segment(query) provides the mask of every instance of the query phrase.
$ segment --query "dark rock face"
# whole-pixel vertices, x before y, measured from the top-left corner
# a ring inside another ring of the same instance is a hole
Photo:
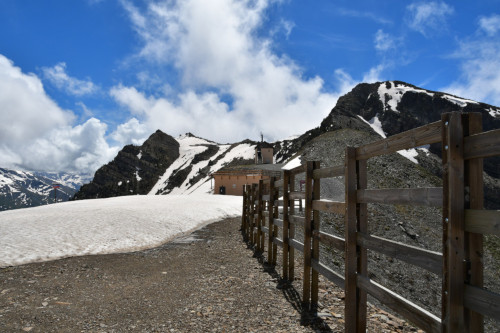
[[[89,184],[83,185],[73,198],[77,199],[102,198],[126,195],[147,194],[155,184],[159,178],[165,171],[179,156],[179,143],[172,137],[158,130],[145,141],[142,146],[126,145],[118,154],[114,160],[98,169],[95,174],[94,179]]]

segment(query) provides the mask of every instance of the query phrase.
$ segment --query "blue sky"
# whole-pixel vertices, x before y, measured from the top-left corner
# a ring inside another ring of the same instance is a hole
[[[366,1],[190,0],[73,0],[24,0],[20,1],[0,0],[0,166],[26,169],[59,170],[88,173],[112,159],[125,144],[139,144],[158,128],[173,136],[188,132],[222,143],[238,141],[247,138],[258,139],[261,131],[270,142],[317,127],[339,98],[360,82],[400,80],[431,90],[445,91],[463,97],[500,106],[500,1]]]

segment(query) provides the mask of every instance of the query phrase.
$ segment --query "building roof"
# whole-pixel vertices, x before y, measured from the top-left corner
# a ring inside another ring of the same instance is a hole
[[[273,148],[273,145],[267,142],[263,141],[259,142],[258,142],[256,146],[256,149],[263,148]]]
[[[250,165],[241,165],[229,167],[224,167],[211,174],[213,175],[232,174],[230,175],[255,173],[256,174],[271,174],[280,173],[283,166],[283,164],[254,164]]]

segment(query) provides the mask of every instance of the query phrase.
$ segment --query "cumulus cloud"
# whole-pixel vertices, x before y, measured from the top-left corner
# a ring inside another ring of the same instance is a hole
[[[447,17],[454,13],[453,7],[443,2],[419,2],[417,3],[413,3],[407,6],[408,17],[407,20],[408,26],[412,29],[419,32],[426,37],[429,37],[443,30],[446,26],[446,21]]]
[[[96,92],[97,88],[91,80],[82,80],[69,76],[66,72],[66,63],[62,62],[57,64],[53,67],[43,67],[42,70],[45,78],[59,89],[64,91],[72,95],[80,96],[90,94]]]
[[[133,87],[116,86],[109,92],[119,103],[125,106],[144,123],[177,133],[187,130],[224,142],[258,136],[261,130],[271,140],[288,136],[299,131],[304,131],[317,126],[335,104],[338,94],[324,92],[324,81],[319,77],[304,77],[299,67],[291,59],[274,54],[271,47],[273,36],[258,36],[257,31],[265,18],[264,12],[272,1],[245,1],[223,0],[216,1],[190,0],[150,3],[143,12],[130,2],[122,1],[135,30],[142,41],[142,47],[136,56],[153,63],[173,64],[182,79],[182,92],[173,100],[166,97],[151,97]],[[292,29],[288,22],[283,28]]]
[[[499,32],[500,30],[500,15],[496,14],[494,14],[488,17],[481,17],[479,20],[479,25],[482,30],[486,32],[489,36],[493,36]]]
[[[1,54],[0,57],[0,166],[5,167],[21,168],[31,170],[88,172],[92,172],[100,165],[108,161],[116,153],[116,149],[108,145],[105,139],[106,125],[95,119],[91,119],[82,125],[72,126],[75,116],[71,111],[61,109],[46,93],[40,79],[34,74],[26,74],[10,60]]]

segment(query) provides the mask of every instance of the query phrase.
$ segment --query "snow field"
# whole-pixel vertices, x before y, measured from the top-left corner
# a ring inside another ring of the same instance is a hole
[[[30,208],[0,212],[0,267],[45,261],[74,256],[129,252],[157,246],[177,237],[190,232],[210,223],[225,218],[241,215],[241,197],[231,196],[197,195],[183,196],[175,195],[166,196],[130,196],[102,199],[83,200]]]

